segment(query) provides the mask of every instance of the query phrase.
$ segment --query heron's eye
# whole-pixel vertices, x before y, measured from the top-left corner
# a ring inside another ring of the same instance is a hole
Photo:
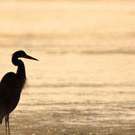
[[[21,57],[26,56],[26,53],[23,51],[21,51]]]

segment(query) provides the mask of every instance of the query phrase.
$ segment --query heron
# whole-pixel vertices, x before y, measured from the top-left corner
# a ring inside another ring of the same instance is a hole
[[[0,83],[0,125],[5,117],[5,125],[6,135],[10,135],[9,115],[16,107],[20,99],[20,97],[21,93],[26,81],[26,77],[25,66],[22,60],[18,58],[25,58],[38,61],[39,60],[35,58],[26,54],[23,50],[20,50],[13,53],[12,57],[12,61],[13,65],[18,66],[17,71],[16,73],[12,72],[9,72],[5,74]]]

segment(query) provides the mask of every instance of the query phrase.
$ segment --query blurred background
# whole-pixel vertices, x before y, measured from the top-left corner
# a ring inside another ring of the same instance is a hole
[[[11,134],[18,135],[103,135],[133,135],[135,131],[135,45],[135,4],[134,0],[49,0],[0,0],[0,62],[0,78],[7,72],[12,71],[16,72],[16,67],[13,66],[11,62],[12,53],[18,50],[24,50],[30,55],[38,59],[38,62],[26,60],[24,60],[26,66],[27,76],[27,83],[25,88],[23,91],[19,105],[11,115],[10,119],[11,127]],[[5,130],[4,123],[0,127],[0,134],[4,134]]]

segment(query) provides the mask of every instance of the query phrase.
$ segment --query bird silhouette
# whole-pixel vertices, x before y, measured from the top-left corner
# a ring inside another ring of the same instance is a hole
[[[25,53],[24,51],[20,50],[21,51],[16,51],[12,56],[12,63],[16,66],[18,66],[17,71],[16,73],[10,72],[6,73],[4,77],[2,79],[0,83],[0,123],[1,125],[4,117],[5,119],[5,125],[6,135],[10,135],[9,115],[16,107],[20,99],[21,92],[24,86],[26,79],[25,65],[24,65],[23,61],[18,58],[25,58],[33,60],[37,60],[37,59],[30,56]]]

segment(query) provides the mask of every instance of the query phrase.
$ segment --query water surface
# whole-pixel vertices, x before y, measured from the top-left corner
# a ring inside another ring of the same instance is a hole
[[[135,131],[135,56],[134,54],[135,50],[134,29],[135,31],[134,20],[134,10],[133,1],[129,1],[121,2],[122,1],[112,2],[99,1],[83,2],[46,2],[42,1],[38,2],[32,2],[0,1],[0,14],[1,18],[0,25],[0,56],[1,66],[0,74],[1,78],[7,71],[16,71],[16,67],[13,66],[10,60],[11,59],[11,55],[14,51],[22,49],[40,60],[39,62],[24,60],[27,72],[27,83],[25,88],[22,93],[21,99],[19,104],[15,111],[11,115],[10,119],[11,127],[11,134],[18,135],[124,135],[133,135]],[[4,122],[0,127],[0,134],[4,135]]]

